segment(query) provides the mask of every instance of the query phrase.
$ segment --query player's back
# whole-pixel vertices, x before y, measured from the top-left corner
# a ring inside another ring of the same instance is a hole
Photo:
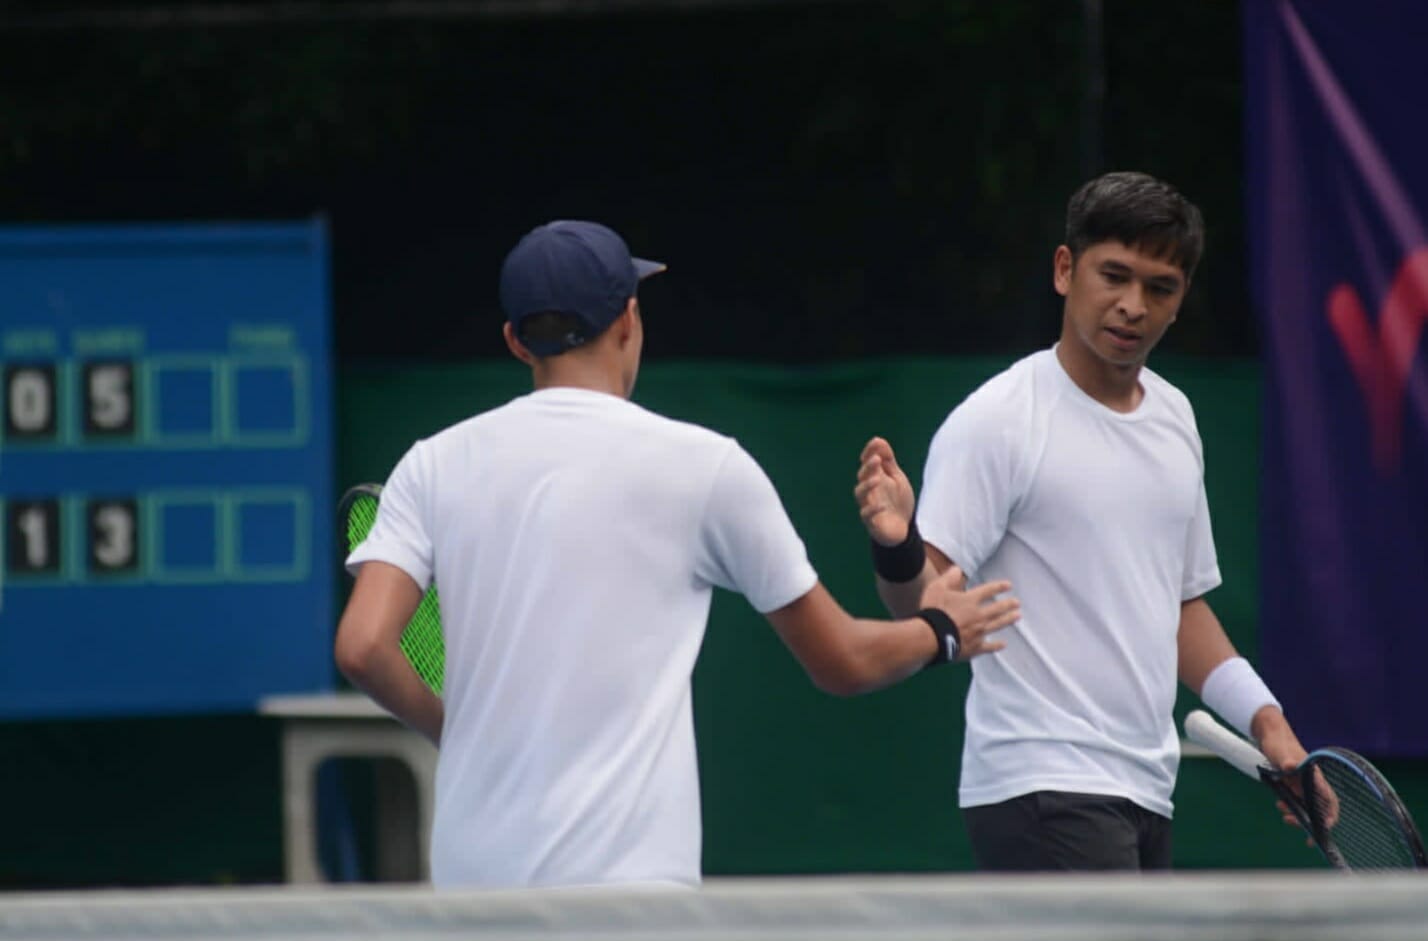
[[[715,477],[736,443],[705,429],[667,419],[613,396],[568,387],[537,391],[421,442],[424,495],[447,644],[446,715],[438,777],[438,809],[433,842],[433,875],[438,883],[507,884],[656,881],[697,882],[699,870],[699,799],[688,682],[705,627],[717,565],[703,518]]]

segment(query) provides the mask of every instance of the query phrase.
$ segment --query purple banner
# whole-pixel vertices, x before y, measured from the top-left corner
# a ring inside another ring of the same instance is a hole
[[[1265,360],[1262,502],[1262,587],[1261,668],[1307,746],[1339,744],[1374,755],[1428,755],[1428,356],[1423,343],[1428,306],[1428,4],[1395,0],[1245,0],[1248,186],[1253,279]]]

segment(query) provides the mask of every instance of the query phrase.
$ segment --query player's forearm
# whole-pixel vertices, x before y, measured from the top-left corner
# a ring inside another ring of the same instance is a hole
[[[338,666],[351,683],[402,722],[439,746],[444,715],[443,702],[431,692],[398,649],[390,649],[376,645],[359,647],[351,645],[338,648]]]
[[[1258,741],[1274,743],[1268,754],[1277,759],[1284,754],[1299,754],[1299,747],[1273,694],[1247,660],[1239,656],[1210,607],[1202,598],[1183,604],[1178,644],[1180,678],[1212,709],[1242,734],[1249,734]]]
[[[841,633],[842,642],[827,667],[815,681],[824,691],[841,696],[860,695],[893,685],[923,669],[938,652],[937,638],[927,622],[917,617],[893,621],[850,618]]]
[[[1237,653],[1217,617],[1204,599],[1199,598],[1183,603],[1177,638],[1178,662],[1178,674],[1181,681],[1198,695],[1202,693],[1205,681],[1214,669],[1229,659],[1236,657]]]
[[[766,616],[817,687],[833,695],[850,696],[887,686],[918,671],[939,652],[937,637],[927,621],[920,618],[892,622],[851,617],[819,583],[803,596]]]

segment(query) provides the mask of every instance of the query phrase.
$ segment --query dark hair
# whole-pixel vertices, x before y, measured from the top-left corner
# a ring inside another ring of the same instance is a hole
[[[540,311],[522,317],[515,331],[523,344],[529,345],[533,343],[544,346],[558,344],[561,349],[550,355],[557,355],[584,344],[591,338],[589,324],[582,318],[574,314],[560,311]]]
[[[1111,172],[1087,182],[1070,199],[1067,212],[1065,242],[1075,259],[1090,246],[1113,240],[1178,264],[1189,279],[1200,260],[1204,243],[1204,223],[1199,209],[1170,185],[1144,173],[1134,172]]]

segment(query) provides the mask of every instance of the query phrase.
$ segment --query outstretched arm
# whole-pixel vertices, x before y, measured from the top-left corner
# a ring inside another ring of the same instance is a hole
[[[927,620],[917,616],[891,621],[852,618],[820,583],[799,599],[766,615],[776,631],[819,688],[835,695],[849,696],[882,688],[906,678],[945,656],[940,636]],[[956,659],[963,660],[1002,649],[1005,644],[989,635],[1014,623],[1019,616],[1019,603],[1013,597],[997,600],[994,596],[1010,589],[1009,582],[988,583],[969,592],[960,590],[964,580],[960,571],[954,569],[930,581],[913,609],[937,608],[956,622],[959,642]]]
[[[368,561],[362,565],[337,631],[335,654],[338,667],[349,680],[404,723],[439,745],[444,714],[442,701],[434,695],[411,666],[399,646],[401,635],[424,595],[422,588],[401,568],[384,562]]]

